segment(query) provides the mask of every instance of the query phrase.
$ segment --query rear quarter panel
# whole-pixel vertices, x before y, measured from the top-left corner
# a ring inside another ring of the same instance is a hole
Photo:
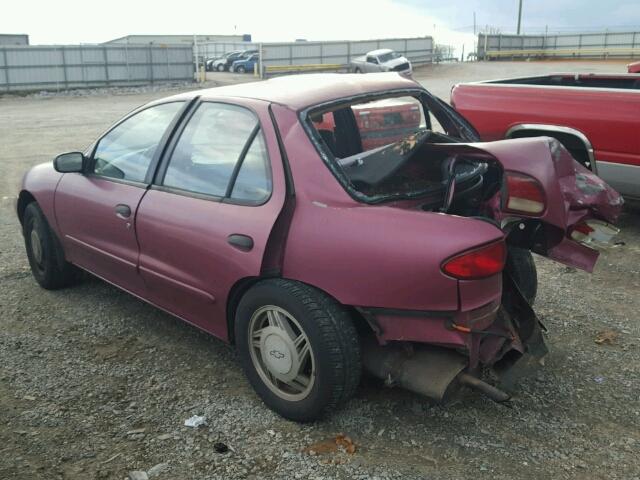
[[[487,222],[457,216],[413,210],[397,206],[367,205],[356,201],[349,196],[326,166],[304,131],[294,112],[278,105],[273,105],[284,142],[295,186],[296,204],[286,243],[282,272],[284,277],[307,283],[325,291],[345,305],[416,310],[440,310],[455,311],[460,309],[458,281],[441,273],[441,263],[447,258],[470,248],[502,238],[503,232]],[[478,291],[466,288],[465,305],[470,308],[493,301],[502,292],[499,280],[482,281]]]

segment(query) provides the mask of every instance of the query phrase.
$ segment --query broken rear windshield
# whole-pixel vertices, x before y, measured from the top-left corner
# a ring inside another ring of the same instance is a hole
[[[436,143],[449,143],[458,141],[448,135],[450,131],[459,132],[451,118],[446,118],[446,113],[441,109],[439,118],[425,108],[418,98],[411,96],[390,96],[372,101],[361,101],[310,112],[309,119],[324,158],[347,189],[363,200],[376,202],[396,198],[411,198],[435,192],[442,193],[446,180],[441,166],[446,157],[442,150],[431,148]],[[441,108],[434,98],[434,109]]]

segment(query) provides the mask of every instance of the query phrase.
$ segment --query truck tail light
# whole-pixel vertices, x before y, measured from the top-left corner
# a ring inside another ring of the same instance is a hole
[[[511,211],[531,215],[540,214],[546,209],[546,199],[544,191],[542,187],[538,181],[531,177],[526,175],[506,172],[506,183],[507,195],[506,208]]]
[[[457,255],[444,262],[441,268],[443,272],[455,278],[466,280],[485,278],[496,274],[502,271],[504,267],[506,259],[506,249],[504,241],[500,241],[469,251]]]

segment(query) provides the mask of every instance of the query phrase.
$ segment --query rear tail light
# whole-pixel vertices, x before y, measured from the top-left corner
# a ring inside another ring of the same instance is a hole
[[[443,272],[455,278],[466,280],[485,278],[497,274],[503,270],[506,258],[506,248],[503,240],[455,256],[446,261],[441,267]]]
[[[531,215],[540,214],[546,209],[546,200],[544,190],[538,181],[533,178],[526,175],[508,172],[506,175],[506,183],[507,195],[506,208],[511,211]]]

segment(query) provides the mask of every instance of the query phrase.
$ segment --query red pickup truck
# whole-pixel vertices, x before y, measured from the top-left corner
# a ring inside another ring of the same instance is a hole
[[[535,136],[548,136],[556,138],[568,149],[577,160],[595,172],[609,184],[625,196],[640,198],[640,74],[572,74],[563,73],[543,76],[467,83],[454,86],[451,93],[451,104],[473,124],[484,141]]]

